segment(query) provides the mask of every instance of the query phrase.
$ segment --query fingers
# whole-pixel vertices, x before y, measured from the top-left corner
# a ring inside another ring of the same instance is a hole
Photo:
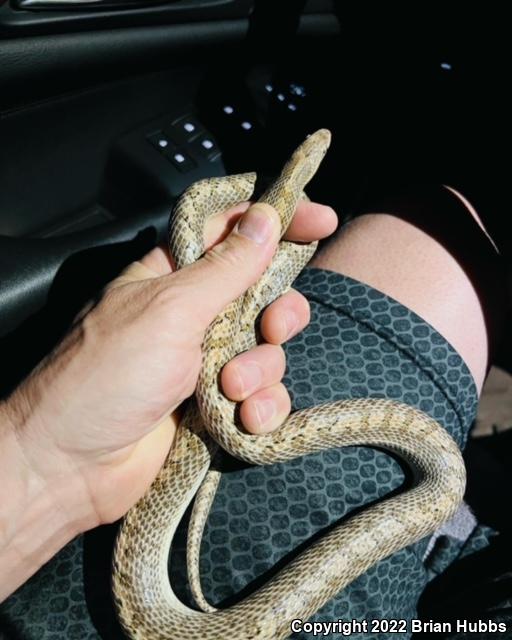
[[[153,272],[157,276],[167,275],[176,269],[175,264],[173,259],[169,252],[167,245],[160,245],[156,247],[140,260],[142,264]]]
[[[225,365],[221,374],[221,381],[223,392],[229,399],[239,402],[244,400],[257,391],[281,381],[285,370],[285,356],[281,347],[269,344],[262,344],[237,356]]]
[[[283,295],[266,308],[262,316],[261,323],[261,329],[262,335],[265,341],[274,345],[281,344],[303,330],[309,322],[310,318],[310,308],[307,299],[300,293],[292,289]]]
[[[162,284],[180,292],[183,311],[189,315],[194,325],[202,330],[206,329],[213,320],[229,303],[237,298],[257,281],[271,260],[276,249],[279,237],[279,223],[277,213],[271,206],[263,203],[256,203],[250,207],[226,238],[207,252],[204,256],[192,264],[172,274],[163,280]]]
[[[245,353],[241,354],[226,364],[221,373],[221,383],[224,394],[230,399],[237,402],[241,402],[240,415],[243,424],[247,431],[254,434],[268,433],[281,425],[289,414],[291,407],[289,395],[281,380],[284,375],[286,363],[284,353],[281,347],[269,344],[262,344]]]
[[[291,410],[291,403],[289,395],[286,389],[282,383],[277,384],[257,392],[244,401],[240,407],[240,416],[243,424],[248,432],[257,435],[268,433],[276,429],[285,421]]]
[[[299,201],[295,215],[284,237],[288,240],[300,242],[309,242],[325,238],[334,232],[338,223],[337,215],[331,207],[313,202]],[[226,237],[244,212],[249,208],[250,202],[243,202],[210,219],[205,230],[205,247],[208,249]]]
[[[337,216],[332,208],[324,205],[304,201],[300,201],[295,215],[285,236],[286,240],[301,242],[311,242],[331,235],[336,229],[338,222]],[[206,227],[204,241],[206,250],[221,242],[227,237],[242,215],[250,206],[250,202],[243,202],[210,219]],[[157,276],[167,275],[175,270],[175,264],[166,246],[161,245],[155,248],[139,261]],[[145,279],[141,277],[136,279]]]
[[[287,240],[299,242],[309,242],[322,239],[330,235],[336,230],[338,223],[338,218],[334,210],[328,206],[316,203],[304,201],[300,201],[297,207],[296,212],[288,230],[284,236]]]

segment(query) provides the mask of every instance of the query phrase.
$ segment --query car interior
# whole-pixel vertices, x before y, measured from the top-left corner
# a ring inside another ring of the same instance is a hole
[[[333,206],[343,223],[357,215],[369,194],[392,190],[408,183],[468,179],[485,170],[488,186],[491,161],[504,153],[506,121],[501,93],[506,90],[502,29],[506,20],[497,8],[456,3],[361,3],[321,0],[0,0],[0,359],[0,391],[4,397],[59,340],[80,308],[126,266],[166,239],[170,213],[179,195],[191,184],[205,177],[255,171],[263,182],[274,176],[295,146],[317,128],[327,127],[333,136],[330,152],[308,190],[310,198]],[[469,477],[468,502],[480,519],[502,533],[509,527],[503,508],[510,485],[510,431],[471,440],[465,453]],[[491,567],[511,568],[503,540],[448,583],[433,585],[421,604],[421,615],[431,617],[479,606],[491,589],[511,592],[510,579],[496,583]],[[509,255],[503,208],[505,169],[493,169],[492,179],[501,187],[486,194],[494,203],[483,221],[498,238],[505,258]],[[510,368],[510,351],[505,344],[497,359],[504,369]],[[91,531],[89,543],[108,552],[108,544]],[[467,583],[468,571],[482,579]]]

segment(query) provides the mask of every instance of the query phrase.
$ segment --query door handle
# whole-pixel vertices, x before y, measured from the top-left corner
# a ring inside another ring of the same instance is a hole
[[[124,9],[137,8],[161,4],[168,4],[179,0],[15,0],[14,7],[20,10],[62,10],[99,9]]]

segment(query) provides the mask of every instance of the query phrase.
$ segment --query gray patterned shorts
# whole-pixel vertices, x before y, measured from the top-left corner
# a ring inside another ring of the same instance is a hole
[[[336,273],[308,267],[300,276],[294,286],[310,300],[312,315],[308,328],[286,345],[287,367],[285,382],[291,394],[294,410],[353,397],[393,398],[417,407],[441,422],[462,449],[476,413],[478,399],[475,384],[463,360],[439,333],[400,303],[366,285]],[[250,467],[225,456],[220,462],[225,471],[206,528],[201,550],[201,578],[206,597],[213,605],[227,606],[265,581],[310,540],[320,535],[352,511],[380,499],[403,486],[405,474],[395,460],[383,452],[364,447],[331,450],[263,468]],[[87,568],[87,562],[101,564],[91,551],[84,555],[88,536],[100,536],[96,531],[70,544],[0,608],[0,629],[4,629],[5,637],[20,640],[74,640],[122,637],[115,624],[105,583],[109,568]],[[380,562],[326,605],[312,620],[415,618],[418,598],[436,570],[436,549],[424,560],[428,540],[424,540]],[[175,589],[185,601],[189,601],[183,556],[185,531],[182,526],[174,546],[171,578]],[[450,557],[441,562],[443,567],[459,555],[480,535],[477,526],[469,539],[450,546]],[[106,565],[113,530],[106,528],[106,542],[97,554]],[[290,636],[295,639],[313,637],[300,631]],[[351,639],[378,637],[371,634],[351,635]],[[393,634],[398,640],[409,634]]]

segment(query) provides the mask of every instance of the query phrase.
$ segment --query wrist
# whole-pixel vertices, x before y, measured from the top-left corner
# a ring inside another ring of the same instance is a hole
[[[49,459],[42,455],[39,445],[32,445],[29,424],[20,425],[13,416],[19,418],[8,401],[0,404],[0,573],[2,577],[0,588],[0,601],[25,581],[76,535],[96,524],[84,498],[85,489],[68,475],[68,470],[55,459]],[[53,465],[52,473],[44,472]]]
[[[32,490],[27,497],[29,498],[37,493],[44,493],[48,500],[61,515],[60,520],[74,535],[81,533],[99,524],[87,482],[84,478],[84,464],[80,465],[69,455],[61,451],[53,436],[54,432],[59,432],[58,423],[59,417],[57,412],[52,412],[53,417],[45,417],[45,407],[38,403],[30,401],[30,393],[23,384],[8,401],[0,405],[0,422],[5,415],[9,435],[16,450],[15,456],[19,468],[23,468],[30,481],[28,485]]]

